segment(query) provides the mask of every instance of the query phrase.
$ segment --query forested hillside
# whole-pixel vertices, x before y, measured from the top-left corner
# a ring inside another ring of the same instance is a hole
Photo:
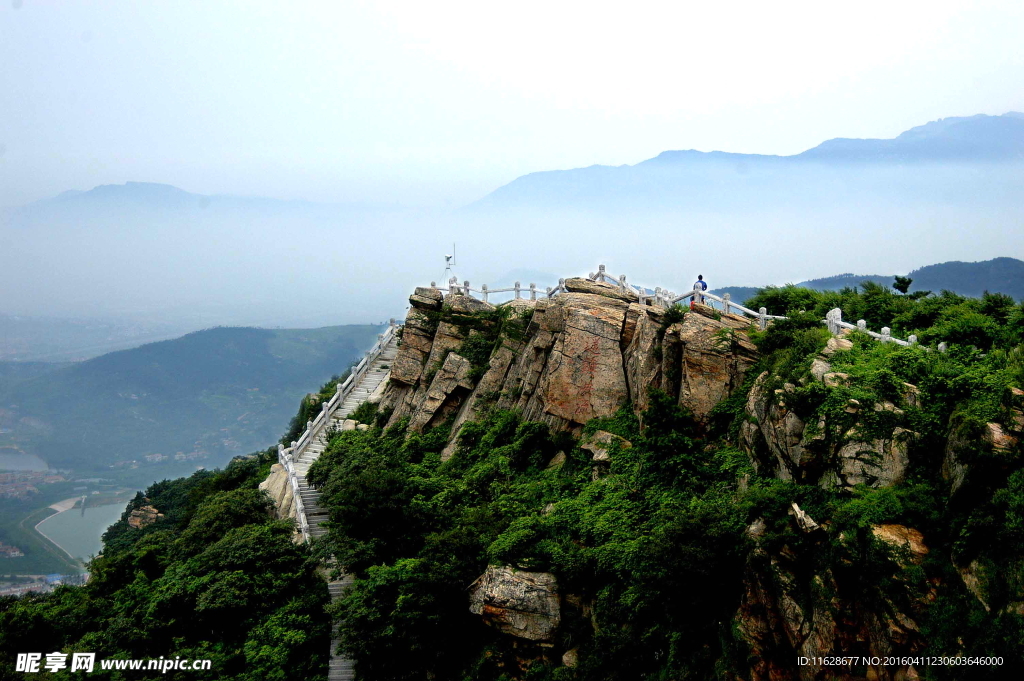
[[[353,325],[312,329],[215,328],[106,355],[18,381],[15,373],[0,381],[0,426],[10,429],[0,442],[43,457],[52,467],[95,473],[139,467],[159,472],[139,474],[142,484],[159,476],[194,470],[197,465],[214,466],[275,440],[302,396],[331,376],[342,373],[374,341],[381,328],[375,325]]]
[[[0,678],[50,679],[79,677],[69,672],[14,674],[16,653],[78,651],[95,652],[98,660],[173,657],[211,660],[211,671],[129,672],[100,673],[98,661],[93,677],[119,679],[230,679],[250,681],[326,678],[330,623],[324,609],[328,600],[327,589],[305,547],[292,542],[292,523],[275,520],[270,502],[256,486],[265,478],[276,455],[270,452],[236,460],[220,472],[198,472],[190,477],[154,484],[130,504],[121,520],[104,535],[105,551],[90,564],[91,580],[83,587],[60,587],[51,594],[0,598]]]

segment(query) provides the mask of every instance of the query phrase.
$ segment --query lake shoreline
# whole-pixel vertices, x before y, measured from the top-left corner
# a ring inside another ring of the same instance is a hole
[[[81,496],[55,503],[47,508],[58,511],[43,519],[34,525],[35,532],[70,558],[73,563],[84,565],[90,556],[98,555],[102,550],[101,535],[122,516],[128,500],[94,506],[86,506],[82,516],[83,510],[79,503]],[[71,528],[76,523],[85,526]],[[86,543],[82,544],[82,537],[86,537]]]

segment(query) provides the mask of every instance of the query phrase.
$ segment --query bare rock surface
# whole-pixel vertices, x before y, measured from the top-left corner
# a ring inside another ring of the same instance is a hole
[[[521,571],[508,566],[489,566],[484,574],[471,586],[469,594],[469,608],[472,613],[481,616],[484,622],[507,634],[532,641],[553,641],[561,620],[559,597],[556,577],[550,573]]]
[[[135,529],[141,529],[157,521],[158,519],[163,517],[163,514],[158,512],[156,508],[148,504],[135,509],[130,513],[127,521],[129,526]]]
[[[905,551],[910,561],[915,564],[920,564],[929,552],[929,548],[925,545],[922,533],[916,529],[899,524],[881,524],[871,526],[872,534],[877,538],[900,550]]]
[[[409,312],[406,318],[398,351],[391,368],[390,380],[412,385],[416,383],[422,374],[424,365],[431,350],[436,329],[434,324],[425,312],[415,306]]]
[[[259,484],[259,489],[266,491],[274,502],[276,515],[278,519],[293,518],[297,515],[294,505],[293,491],[288,479],[287,471],[281,464],[275,463],[271,467],[268,477]]]
[[[442,292],[434,288],[424,287],[417,287],[414,292],[410,297],[410,304],[417,309],[428,310],[440,310],[443,298]]]
[[[468,359],[450,351],[427,389],[425,398],[415,410],[409,423],[409,430],[413,432],[419,432],[432,421],[449,399],[454,391],[460,388],[468,392],[473,388],[473,384],[468,377],[472,367]]]
[[[574,278],[566,282],[567,291],[550,299],[506,301],[522,321],[518,326],[506,318],[483,375],[474,380],[448,360],[476,330],[466,320],[496,307],[466,295],[445,295],[439,303],[436,289],[418,289],[413,295],[397,357],[392,364],[390,379],[379,397],[380,410],[390,410],[389,426],[408,416],[412,431],[424,429],[454,415],[452,435],[442,455],[446,459],[454,454],[461,425],[491,407],[519,410],[525,419],[543,421],[555,428],[578,432],[591,418],[612,416],[622,405],[630,402],[638,413],[648,408],[650,388],[662,389],[704,423],[716,403],[739,387],[757,354],[748,336],[750,321],[700,306],[686,313],[682,321],[665,328],[663,308],[637,304],[635,295],[609,284]]]
[[[610,450],[616,445],[623,449],[632,447],[632,443],[624,438],[604,430],[599,430],[589,436],[585,437],[579,448],[591,452],[593,461],[598,462],[606,462],[611,460]]]
[[[627,302],[635,302],[639,299],[635,292],[623,290],[618,286],[604,282],[597,282],[584,278],[570,278],[565,280],[565,287],[569,292],[584,293],[598,295]]]
[[[558,297],[564,308],[564,330],[552,348],[543,387],[545,395],[545,412],[578,424],[583,424],[596,417],[612,415],[628,397],[628,393],[619,342],[627,305],[623,302],[591,294],[571,293]]]

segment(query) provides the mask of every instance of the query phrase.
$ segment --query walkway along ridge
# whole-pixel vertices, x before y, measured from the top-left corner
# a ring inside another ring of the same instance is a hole
[[[339,383],[336,394],[322,405],[321,413],[313,420],[308,421],[306,430],[299,439],[286,448],[282,445],[278,445],[278,460],[287,472],[292,489],[298,527],[304,541],[326,534],[327,513],[319,504],[320,492],[309,486],[306,476],[311,465],[325,449],[329,432],[355,426],[344,422],[354,409],[367,400],[390,376],[390,366],[398,351],[399,329],[392,318],[389,326],[344,382]],[[328,681],[348,681],[355,678],[352,660],[338,654],[339,637],[332,635]],[[338,600],[353,580],[350,575],[344,575],[341,579],[327,582],[332,603]]]

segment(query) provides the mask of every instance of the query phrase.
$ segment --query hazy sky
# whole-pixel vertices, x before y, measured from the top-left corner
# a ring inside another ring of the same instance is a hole
[[[669,148],[790,154],[832,137],[891,137],[914,125],[945,116],[1024,110],[1024,4],[1020,0],[959,2],[668,2],[664,3],[448,2],[88,2],[4,0],[0,13],[0,206],[20,204],[70,189],[135,180],[170,183],[194,192],[434,206],[462,205],[529,171],[603,164],[636,163]]]

